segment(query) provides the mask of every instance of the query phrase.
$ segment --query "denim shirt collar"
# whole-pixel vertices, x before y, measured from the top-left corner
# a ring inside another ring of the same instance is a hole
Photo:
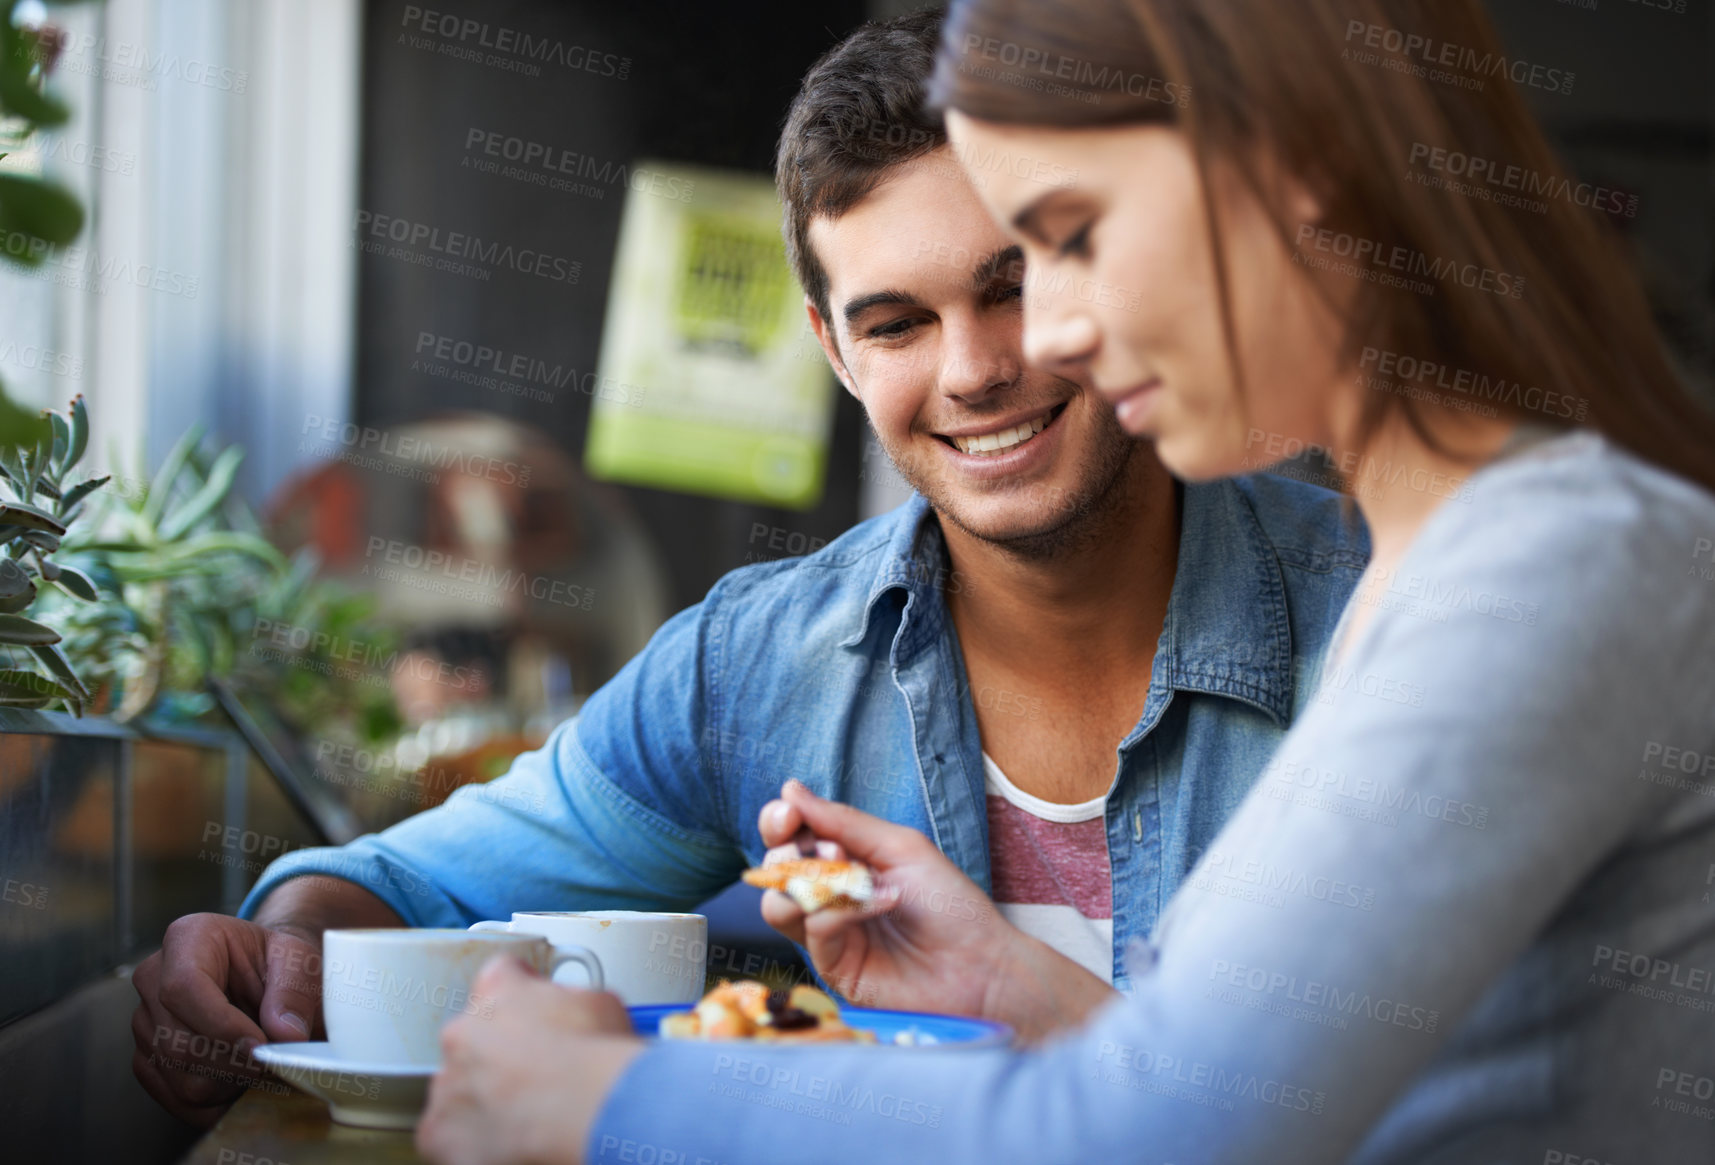
[[[1179,557],[1166,618],[1155,659],[1153,687],[1219,695],[1253,705],[1268,714],[1283,729],[1290,721],[1293,696],[1293,652],[1285,586],[1274,548],[1246,498],[1230,479],[1183,486]],[[898,597],[900,623],[894,642],[895,664],[904,662],[942,634],[946,610],[941,588],[960,585],[957,573],[950,567],[940,526],[925,497],[916,493],[893,514],[895,521],[851,634],[841,644],[848,647],[861,643],[882,600]]]
[[[916,613],[918,627],[912,627],[913,619],[904,616],[896,643],[903,652],[909,639],[911,651],[938,632],[945,608],[941,587],[953,577],[944,541],[933,511],[922,494],[915,493],[889,517],[893,527],[882,549],[881,559],[860,608],[857,626],[840,646],[853,647],[864,640],[875,611],[882,599],[901,593],[908,609]]]
[[[1154,683],[1174,689],[1220,695],[1259,707],[1283,729],[1290,724],[1295,689],[1293,647],[1285,584],[1276,551],[1245,495],[1231,479],[1185,485],[1178,564],[1162,639],[1157,651]]]

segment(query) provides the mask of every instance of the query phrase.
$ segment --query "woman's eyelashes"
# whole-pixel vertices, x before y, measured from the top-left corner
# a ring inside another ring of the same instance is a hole
[[[1089,239],[1093,223],[1087,222],[1073,234],[1060,244],[1056,249],[1060,256],[1084,258],[1089,254]]]

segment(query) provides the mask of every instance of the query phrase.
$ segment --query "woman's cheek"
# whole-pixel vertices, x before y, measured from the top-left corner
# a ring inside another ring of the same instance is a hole
[[[1231,400],[1201,385],[1203,391],[1182,392],[1164,401],[1160,455],[1171,471],[1187,479],[1203,481],[1260,470],[1262,466],[1251,462],[1246,450],[1244,425]]]

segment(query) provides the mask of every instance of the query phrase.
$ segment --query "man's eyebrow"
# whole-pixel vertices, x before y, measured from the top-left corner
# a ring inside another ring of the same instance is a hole
[[[885,289],[853,298],[843,305],[841,313],[849,326],[869,310],[878,306],[901,306],[922,307],[921,302],[915,295],[899,289]],[[1009,265],[1023,260],[1022,249],[1015,244],[998,249],[983,260],[976,268],[969,285],[978,288],[985,287],[999,278]]]
[[[846,302],[842,309],[842,314],[848,326],[867,311],[877,306],[888,305],[922,306],[916,296],[901,290],[887,289],[860,296]]]

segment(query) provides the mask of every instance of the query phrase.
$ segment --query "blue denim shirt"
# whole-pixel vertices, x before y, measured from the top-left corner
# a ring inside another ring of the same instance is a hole
[[[679,614],[571,720],[495,782],[459,790],[446,804],[340,849],[301,849],[271,864],[240,910],[247,917],[283,879],[310,873],[333,874],[368,887],[414,926],[461,926],[516,910],[684,909],[710,897],[763,857],[757,814],[791,776],[823,795],[921,830],[986,891],[990,885],[981,743],[966,673],[943,595],[970,582],[950,569],[938,522],[921,496],[891,513],[864,523],[811,556],[740,568],[720,580],[702,603]],[[1367,536],[1328,490],[1277,476],[1184,486],[1178,567],[1142,716],[1118,747],[1116,782],[1105,813],[1112,873],[1115,986],[1128,983],[1120,953],[1130,938],[1147,935],[1194,862],[1252,785],[1312,689],[1307,681],[1367,560]]]

